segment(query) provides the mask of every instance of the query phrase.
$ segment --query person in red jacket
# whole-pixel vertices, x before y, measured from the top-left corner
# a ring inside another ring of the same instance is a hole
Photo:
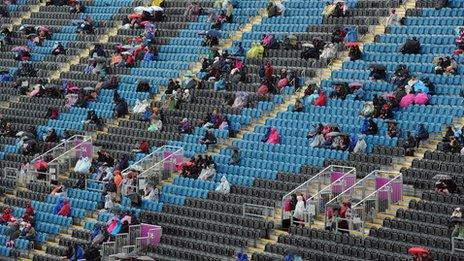
[[[58,215],[65,216],[70,216],[71,212],[71,209],[68,201],[66,200],[63,201],[63,205],[62,207],[58,213]]]
[[[10,222],[13,217],[12,213],[11,215],[11,210],[10,208],[6,208],[1,216],[0,223],[0,224],[4,224]]]
[[[322,90],[319,94],[319,97],[314,101],[314,105],[317,106],[325,106],[327,102],[327,97],[323,91]]]

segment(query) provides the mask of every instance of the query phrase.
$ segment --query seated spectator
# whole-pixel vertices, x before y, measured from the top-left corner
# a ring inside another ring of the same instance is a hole
[[[428,139],[429,137],[429,133],[425,127],[424,124],[419,124],[418,130],[415,138],[416,142],[416,146],[419,147],[421,141],[424,141]]]
[[[348,54],[349,58],[350,61],[354,61],[358,60],[362,58],[362,53],[359,47],[359,45],[353,45],[355,46],[351,46]]]
[[[121,52],[117,51],[112,55],[111,60],[110,64],[111,66],[112,67],[123,67],[125,64]]]
[[[364,135],[360,135],[358,140],[353,150],[354,153],[366,153],[367,148],[367,144],[365,140],[365,136]]]
[[[52,48],[52,54],[54,55],[58,55],[62,54],[64,55],[66,54],[66,50],[61,43],[62,42],[55,42]]]
[[[200,180],[208,180],[213,179],[216,173],[215,165],[213,164],[208,164],[206,163],[201,172],[198,178]]]
[[[34,216],[35,212],[34,213],[34,208],[32,206],[31,202],[27,202],[26,205],[26,206],[25,210],[24,215],[33,216]]]
[[[13,216],[11,213],[11,209],[7,207],[3,212],[1,216],[0,223],[1,225],[9,223],[12,220]]]
[[[298,98],[295,103],[294,107],[293,112],[303,112],[304,110],[304,106],[302,102],[300,101],[302,100]]]
[[[225,175],[223,175],[219,184],[216,188],[215,191],[223,194],[229,194],[230,192],[230,184],[227,179]]]
[[[268,139],[267,138],[266,143],[271,144],[280,144],[280,136],[276,128],[272,128],[271,127],[270,132]]]
[[[183,118],[179,125],[180,125],[179,127],[180,133],[191,134],[193,128],[191,124],[188,120],[187,118]]]
[[[320,91],[319,94],[319,95],[314,101],[314,105],[317,106],[325,106],[327,102],[327,96],[326,96],[324,91]]]
[[[90,110],[89,112],[88,110],[86,121],[87,122],[91,124],[95,124],[99,130],[100,129],[103,127],[103,120],[99,117],[98,116],[94,110]]]
[[[104,209],[108,211],[112,210],[114,207],[114,203],[111,195],[110,194],[106,194],[105,196],[105,200]]]
[[[7,122],[4,127],[3,127],[1,131],[1,135],[7,137],[15,137],[17,132],[14,130],[11,122]]]
[[[189,17],[194,16],[198,16],[200,13],[201,8],[199,3],[196,1],[191,1],[193,2],[189,2],[184,13],[184,15]]]
[[[403,148],[405,149],[405,155],[408,156],[414,156],[414,152],[416,147],[416,140],[412,134],[408,131],[406,136],[407,136],[406,140],[403,144]]]
[[[94,34],[94,28],[92,19],[90,16],[86,16],[86,17],[81,24],[78,25],[77,32],[79,34]]]
[[[115,104],[114,111],[117,118],[125,117],[128,113],[128,107],[127,103],[124,99],[120,97],[116,97],[114,100]]]
[[[242,46],[242,42],[234,42],[231,52],[231,55],[234,56],[244,56],[245,54],[245,50]]]
[[[403,54],[419,54],[421,45],[419,41],[418,41],[416,37],[412,37],[411,39],[406,40],[406,41],[401,48],[400,51]]]
[[[157,202],[159,199],[159,192],[158,188],[156,188],[153,184],[149,183],[146,188],[144,197],[143,198],[143,199]]]
[[[245,92],[236,92],[235,94],[235,98],[231,107],[236,108],[240,108],[240,109],[248,106],[248,98],[249,94]]]
[[[346,4],[342,1],[336,2],[334,10],[332,14],[333,17],[344,17],[346,13],[347,9],[347,8]]]
[[[387,27],[392,26],[400,26],[400,20],[397,14],[395,9],[392,9],[390,12],[390,14],[386,21],[386,25]]]
[[[152,110],[148,105],[145,109],[145,110],[142,114],[140,120],[145,122],[149,122],[151,119],[153,115]]]
[[[385,66],[378,64],[374,64],[372,65],[371,66],[371,71],[369,75],[369,78],[372,80],[386,80],[387,76],[386,70]]]
[[[269,18],[277,16],[283,15],[285,8],[281,3],[274,1],[276,0],[272,0],[268,3],[267,8],[268,16]]]
[[[163,127],[163,123],[159,117],[155,114],[153,115],[152,116],[150,122],[150,126],[148,127],[148,131],[153,132],[159,132],[161,131]]]
[[[25,227],[24,228],[21,232],[21,234],[19,237],[19,238],[31,241],[34,241],[36,237],[36,231],[34,227],[29,223],[26,223]]]
[[[235,148],[232,149],[232,153],[231,157],[229,161],[229,164],[234,165],[235,165],[239,164],[241,159],[241,155],[239,149],[235,147]]]
[[[303,199],[303,196],[299,195],[297,197],[297,202],[294,210],[293,217],[294,222],[298,224],[297,225],[304,227],[305,213],[305,203]]]
[[[211,130],[207,130],[203,138],[199,140],[200,144],[208,145],[206,146],[208,147],[210,145],[215,144],[217,143],[217,139]]]
[[[70,9],[70,13],[84,13],[85,11],[85,7],[81,0],[72,0],[74,1],[69,1],[71,2],[70,5],[71,5]]]
[[[388,124],[387,135],[391,138],[398,137],[399,135],[397,127],[397,123],[393,121],[392,121],[388,122]]]
[[[398,86],[402,86],[406,85],[408,80],[409,80],[410,76],[408,68],[403,64],[399,64],[396,69],[392,76],[391,81],[394,85]]]
[[[334,85],[334,89],[332,93],[331,94],[331,98],[336,99],[340,99],[344,100],[349,93],[349,91],[348,84],[345,82],[337,82],[332,85]]]
[[[90,51],[89,56],[92,58],[104,57],[103,58],[107,57],[106,53],[102,45],[100,44],[95,44],[94,48]]]

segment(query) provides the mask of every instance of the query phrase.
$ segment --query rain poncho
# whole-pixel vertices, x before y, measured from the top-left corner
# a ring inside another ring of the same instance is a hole
[[[297,203],[294,212],[293,217],[299,220],[304,220],[305,202],[304,204],[303,197],[301,196],[297,196]]]
[[[319,94],[317,90],[315,90],[312,94],[304,98],[304,104],[306,105],[313,104],[313,103],[319,96]]]
[[[346,35],[344,39],[345,42],[348,43],[353,42],[357,42],[358,40],[357,28],[355,27],[348,27],[346,28],[345,29]]]
[[[88,174],[90,170],[91,164],[89,158],[85,157],[86,158],[81,158],[76,164],[74,168],[74,172],[86,174]]]
[[[202,170],[198,178],[200,180],[207,180],[214,176],[216,173],[216,169],[215,171],[214,165],[210,165],[203,169]]]
[[[363,135],[359,137],[359,139],[356,144],[353,150],[354,153],[365,153],[367,148],[367,143],[366,143]]]
[[[270,144],[279,144],[280,142],[280,137],[278,132],[276,128],[271,128],[271,131],[269,136],[267,140],[267,143]]]
[[[230,184],[227,179],[226,176],[223,176],[221,179],[221,180],[220,184],[216,187],[215,191],[225,194],[228,194],[230,191]]]
[[[60,198],[62,199],[59,199],[53,210],[53,214],[55,214],[55,215],[59,213],[62,208],[64,204],[64,199]]]
[[[63,200],[63,205],[59,212],[56,214],[63,216],[70,216],[71,212],[71,209],[69,204],[67,200]]]
[[[257,42],[253,43],[251,48],[247,51],[246,56],[246,58],[251,59],[256,58],[254,59],[261,58],[263,57],[264,50],[264,47],[259,43],[255,43]]]
[[[114,202],[113,204],[112,198],[110,194],[107,194],[105,197],[105,203],[104,208],[108,210],[112,209],[114,206]]]
[[[246,92],[237,92],[236,95],[236,97],[232,106],[234,108],[242,108],[247,106],[248,102],[248,93]]]

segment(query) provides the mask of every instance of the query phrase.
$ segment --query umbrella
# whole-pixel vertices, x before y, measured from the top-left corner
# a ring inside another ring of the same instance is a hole
[[[388,93],[384,93],[383,96],[384,98],[388,99],[392,98],[396,98],[394,94],[391,92],[386,92]]]
[[[28,51],[28,48],[24,46],[16,46],[11,49],[12,53],[13,52]]]
[[[164,11],[164,9],[158,6],[154,6],[156,5],[149,7],[154,11]]]
[[[342,135],[342,133],[341,132],[333,131],[331,132],[329,132],[326,136],[330,137],[334,137]]]
[[[142,167],[138,165],[133,165],[135,166],[130,166],[130,167],[129,169],[134,171],[141,172],[143,171],[143,168]]]
[[[425,248],[421,247],[412,247],[408,249],[408,253],[413,254],[411,255],[416,255],[429,254],[429,250]]]
[[[376,63],[373,63],[372,65],[371,63],[369,67],[373,69],[380,70],[385,70],[386,68],[384,65]]]
[[[333,4],[341,3],[345,3],[345,1],[343,0],[334,0]]]
[[[453,179],[448,175],[442,174],[438,174],[434,176],[433,179],[436,180],[449,180]]]
[[[211,29],[207,31],[206,34],[208,36],[213,37],[220,38],[221,35],[219,31],[215,29]]]
[[[364,85],[360,82],[353,82],[349,84],[350,89],[351,88],[353,88],[357,89],[362,87]]]
[[[348,47],[360,46],[358,45],[361,43],[356,42],[348,42],[344,44]]]
[[[313,44],[309,43],[304,43],[303,42],[302,47],[312,48],[315,46]]]
[[[85,91],[93,91],[94,89],[94,87],[86,87],[82,89]]]
[[[341,81],[334,81],[333,83],[332,81],[332,86],[339,86],[337,85],[347,86],[348,85],[347,82]]]

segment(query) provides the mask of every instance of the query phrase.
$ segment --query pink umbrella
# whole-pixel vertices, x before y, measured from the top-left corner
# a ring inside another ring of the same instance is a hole
[[[429,98],[427,94],[422,92],[418,93],[415,97],[415,101],[414,99],[415,104],[421,105],[425,105],[428,102]]]
[[[405,108],[414,103],[415,97],[415,95],[413,94],[408,94],[404,96],[401,100],[399,104],[400,108]]]
[[[28,51],[28,48],[25,46],[16,46],[12,48],[11,51],[13,52]]]

